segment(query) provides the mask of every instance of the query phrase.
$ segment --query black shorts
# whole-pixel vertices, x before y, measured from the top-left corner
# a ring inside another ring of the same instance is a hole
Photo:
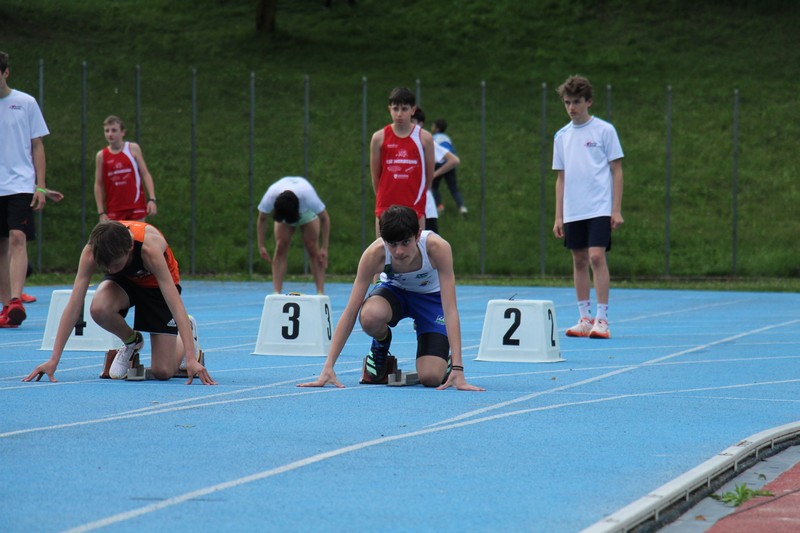
[[[103,279],[116,283],[128,296],[132,308],[136,306],[133,329],[142,332],[171,334],[178,335],[178,329],[171,312],[159,288],[140,287],[126,278],[119,276],[108,275]],[[119,312],[124,318],[127,314],[128,309],[123,309]],[[180,294],[182,289],[180,285],[175,285]]]
[[[0,197],[0,238],[8,238],[10,230],[17,230],[21,231],[25,234],[28,241],[35,240],[34,210],[30,207],[33,199],[33,194],[27,193],[22,193]]]
[[[564,242],[565,247],[571,250],[575,250],[586,249],[592,247],[604,247],[607,251],[611,251],[611,232],[610,217],[606,216],[570,222],[564,224],[565,237]]]

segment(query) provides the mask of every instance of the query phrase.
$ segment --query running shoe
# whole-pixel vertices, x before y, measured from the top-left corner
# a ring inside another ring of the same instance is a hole
[[[11,325],[7,315],[8,307],[9,306],[5,305],[2,307],[2,311],[0,311],[0,328],[17,328],[19,325]]]
[[[27,315],[21,300],[18,298],[12,298],[8,303],[8,307],[6,311],[6,316],[7,316],[9,325],[14,326],[18,326],[26,319]]]
[[[24,293],[23,294],[22,292],[21,297],[22,302],[26,304],[35,302],[38,300],[35,296]]]
[[[373,339],[369,354],[364,359],[361,384],[388,384],[388,374],[396,371],[396,359],[389,353],[389,349],[392,339],[391,328],[389,328],[387,337],[383,342]],[[394,369],[390,369],[390,359],[394,361]]]
[[[188,315],[191,327],[194,344],[194,349],[197,360],[200,361],[200,357],[201,351],[199,343],[198,330],[196,319],[192,315]],[[184,354],[181,360],[179,367],[179,370],[186,372],[186,359]]]
[[[109,370],[109,375],[111,379],[125,379],[129,370],[132,366],[133,361],[138,352],[144,346],[144,339],[141,333],[136,330],[134,341],[130,343],[123,344],[118,350]]]
[[[598,319],[595,323],[590,332],[589,335],[592,338],[598,338],[607,339],[611,338],[609,327],[607,321],[603,319]]]
[[[594,320],[590,318],[581,318],[577,324],[570,328],[566,330],[566,335],[570,337],[588,337],[593,330]]]

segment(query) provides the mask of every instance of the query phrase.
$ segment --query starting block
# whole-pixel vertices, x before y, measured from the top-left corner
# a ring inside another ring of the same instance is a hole
[[[88,290],[85,297],[82,312],[70,335],[64,348],[65,351],[106,351],[108,347],[119,342],[115,336],[102,328],[93,321],[89,312],[91,302],[95,294],[95,290]],[[71,290],[54,290],[52,294],[44,333],[40,350],[53,350],[56,334],[60,320],[72,292]]]
[[[134,356],[132,367],[127,371],[126,381],[134,381],[157,380],[153,375],[150,367],[144,367],[140,362],[139,353]],[[110,379],[109,370],[113,360],[116,355],[117,350],[107,350],[104,369],[99,377],[102,379]],[[186,369],[178,369],[172,378],[188,378],[188,373]],[[200,349],[199,356],[199,362],[204,365],[204,353]]]
[[[515,362],[559,362],[565,360],[561,357],[556,316],[553,302],[544,300],[490,300],[487,305],[478,356],[475,360],[484,361]]]
[[[325,295],[305,295],[294,293],[286,295],[272,294],[265,298],[258,335],[253,355],[316,356],[327,356],[333,333],[332,314],[330,298]]]
[[[404,372],[398,368],[395,373],[389,374],[387,386],[410,386],[419,384],[418,373],[416,372]]]

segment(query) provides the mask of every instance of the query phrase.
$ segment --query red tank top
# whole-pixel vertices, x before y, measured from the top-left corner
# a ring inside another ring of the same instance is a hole
[[[377,190],[375,215],[379,217],[390,205],[401,205],[413,208],[419,217],[424,217],[426,201],[424,153],[420,137],[421,129],[417,124],[407,137],[398,137],[394,132],[390,124],[384,128],[384,139],[381,148],[381,175]]]
[[[107,147],[102,151],[103,161],[102,172],[106,201],[106,212],[112,213],[137,209],[144,209],[146,213],[147,202],[140,173],[134,157],[131,152],[129,142],[125,142],[121,151],[115,154]]]

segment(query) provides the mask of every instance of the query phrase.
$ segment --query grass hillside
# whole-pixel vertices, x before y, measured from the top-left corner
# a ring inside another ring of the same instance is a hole
[[[511,1],[359,0],[355,7],[342,0],[325,10],[322,0],[279,1],[276,34],[255,33],[255,2],[211,0],[1,0],[0,5],[0,49],[11,54],[11,86],[38,96],[40,58],[44,67],[44,110],[52,134],[47,138],[48,185],[68,195],[61,205],[48,205],[43,218],[43,270],[74,270],[83,235],[96,222],[92,188],[95,152],[104,146],[101,124],[107,114],[123,115],[128,124],[128,140],[139,139],[156,184],[160,213],[150,220],[165,232],[186,272],[191,258],[192,72],[196,68],[196,272],[247,273],[249,262],[249,73],[256,74],[255,203],[269,184],[282,176],[306,172],[304,101],[306,75],[309,89],[308,174],[328,207],[332,220],[331,273],[352,274],[362,247],[362,202],[366,204],[366,238],[371,236],[373,198],[363,157],[362,94],[366,78],[368,136],[387,123],[386,98],[394,85],[421,86],[422,104],[429,118],[446,117],[462,162],[458,179],[471,211],[468,219],[460,219],[446,190],[440,232],[453,243],[457,273],[501,276],[539,276],[542,246],[546,276],[567,276],[572,272],[568,253],[552,235],[554,174],[550,169],[552,134],[568,121],[553,89],[572,73],[586,74],[595,84],[594,113],[615,123],[625,152],[624,228],[615,234],[610,260],[613,277],[635,279],[665,275],[665,166],[667,86],[672,88],[670,275],[677,276],[731,276],[733,272],[733,91],[739,90],[737,275],[748,277],[791,277],[799,275],[797,246],[800,160],[794,146],[800,137],[798,87],[800,76],[800,16],[791,1]],[[135,131],[135,71],[141,71],[141,131]],[[290,271],[302,272],[302,253],[290,256]],[[485,131],[481,126],[481,83],[485,83]],[[82,121],[84,61],[87,85],[85,126]],[[546,212],[540,210],[543,174]],[[256,256],[256,273],[269,272]],[[481,211],[481,190],[485,191],[485,219]]]

